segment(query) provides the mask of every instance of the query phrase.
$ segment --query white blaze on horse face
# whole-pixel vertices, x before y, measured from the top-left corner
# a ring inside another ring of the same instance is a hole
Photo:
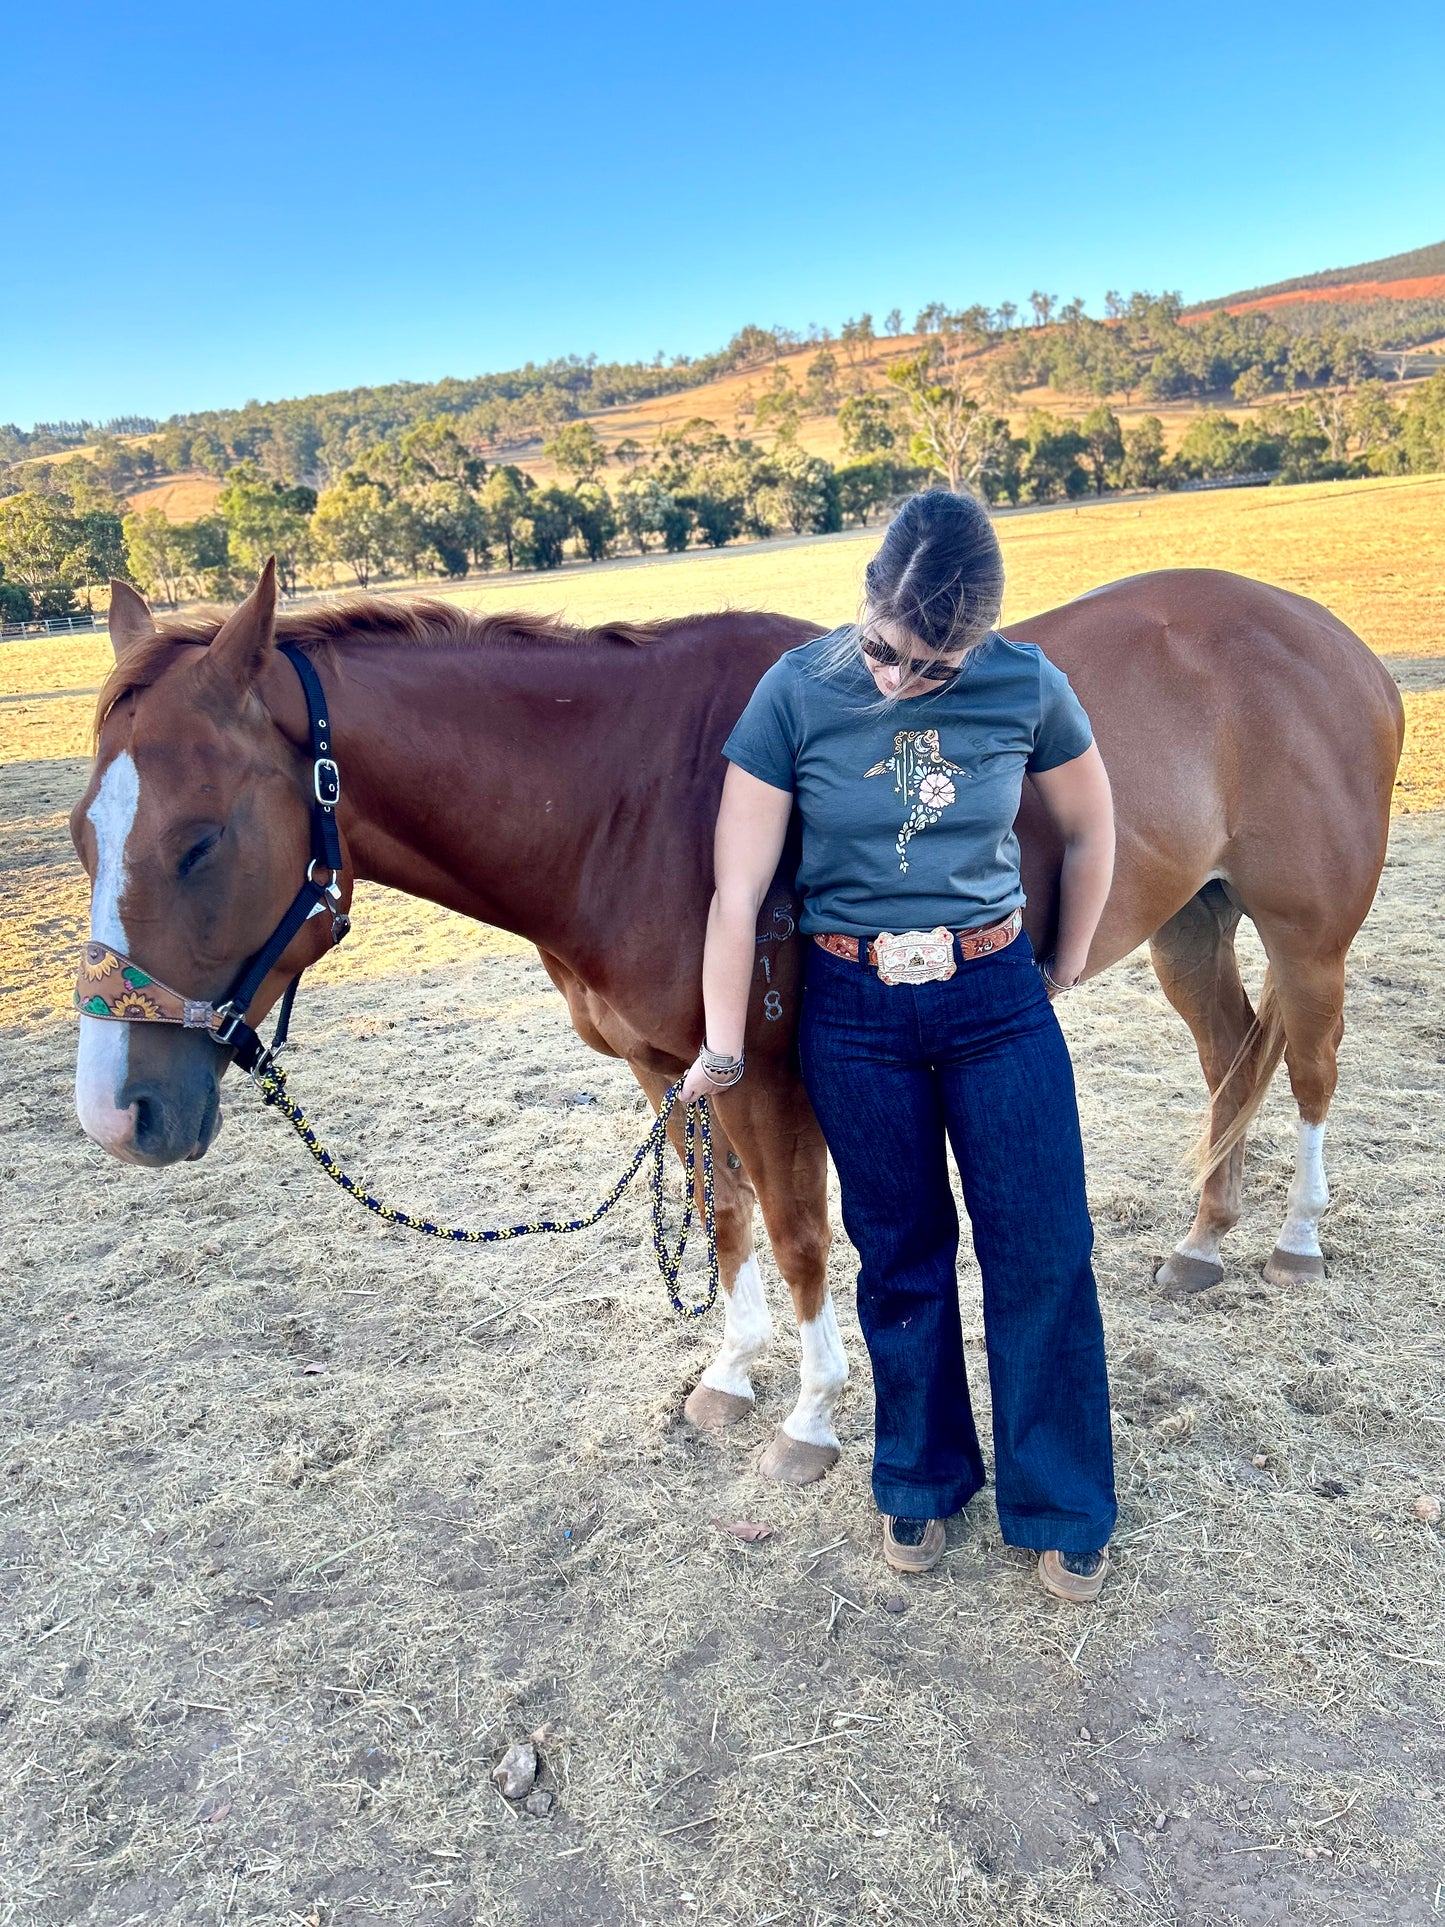
[[[798,1325],[801,1348],[800,1393],[794,1409],[783,1422],[782,1431],[800,1442],[833,1447],[839,1444],[832,1420],[838,1397],[848,1378],[848,1365],[830,1295],[827,1295],[817,1316]]]
[[[1319,1220],[1328,1206],[1330,1197],[1323,1164],[1324,1122],[1312,1124],[1299,1120],[1295,1175],[1288,1194],[1286,1219],[1277,1241],[1278,1249],[1295,1255],[1322,1256],[1318,1233]]]
[[[740,1267],[730,1293],[725,1293],[724,1338],[717,1356],[701,1375],[701,1383],[715,1390],[748,1399],[755,1397],[749,1375],[750,1368],[765,1353],[772,1338],[771,1322],[756,1258],[750,1254]]]
[[[130,754],[121,753],[108,767],[87,816],[96,836],[96,866],[91,903],[91,938],[125,953],[128,941],[120,912],[126,877],[124,852],[138,810],[139,776]],[[124,1022],[81,1016],[77,1058],[76,1107],[81,1126],[91,1138],[116,1153],[131,1141],[135,1108],[118,1109],[118,1096],[127,1076],[129,1028]]]

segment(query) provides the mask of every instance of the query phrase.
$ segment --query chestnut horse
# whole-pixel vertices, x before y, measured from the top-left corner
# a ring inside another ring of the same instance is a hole
[[[338,810],[346,883],[365,877],[519,934],[535,944],[585,1043],[626,1060],[653,1104],[692,1059],[701,1034],[700,957],[711,884],[710,841],[724,768],[719,748],[766,666],[819,630],[783,616],[731,613],[584,632],[526,615],[484,618],[447,605],[364,600],[277,618],[272,570],[228,620],[155,622],[136,593],[116,584],[109,619],[118,662],[100,698],[96,763],[71,825],[92,889],[92,935],[193,999],[219,999],[277,924],[308,861],[311,767],[302,689],[276,638],[302,647],[323,681],[344,788]],[[1065,669],[1091,717],[1114,786],[1119,852],[1113,889],[1088,962],[1093,975],[1148,941],[1163,990],[1191,1027],[1212,1097],[1204,1181],[1195,1223],[1158,1275],[1168,1291],[1199,1290],[1222,1277],[1221,1239],[1240,1214],[1244,1133],[1283,1054],[1299,1110],[1298,1157],[1285,1220],[1265,1275],[1278,1286],[1324,1273],[1317,1226],[1328,1201],[1321,1151],[1341,1032],[1346,953],[1372,902],[1383,862],[1403,717],[1392,678],[1344,624],[1302,597],[1217,571],[1167,571],[1131,578],[1010,628]],[[758,1201],[801,1333],[801,1396],[762,1460],[769,1475],[798,1483],[819,1476],[838,1456],[832,1411],[848,1372],[827,1290],[826,1151],[797,1076],[793,1044],[803,944],[787,857],[760,919],[744,1081],[714,1097],[718,1248],[726,1292],[723,1343],[686,1403],[690,1419],[711,1429],[752,1410],[751,1370],[770,1339],[769,1316],[750,1243]],[[226,1052],[194,1030],[81,1016],[76,1105],[86,1132],[118,1157],[153,1166],[203,1155],[215,1137]],[[1020,820],[1030,937],[1047,954],[1055,918],[1060,851],[1027,783]],[[253,1023],[330,943],[330,919],[308,918],[249,1009]],[[1241,915],[1256,924],[1270,965],[1258,1014],[1239,979],[1233,940]]]

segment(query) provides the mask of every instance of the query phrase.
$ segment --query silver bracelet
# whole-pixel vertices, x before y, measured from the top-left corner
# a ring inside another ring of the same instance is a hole
[[[1067,994],[1077,987],[1077,981],[1072,984],[1064,984],[1058,981],[1051,973],[1049,965],[1054,959],[1042,960],[1039,967],[1047,985],[1057,994]]]
[[[713,1051],[704,1042],[699,1052],[699,1062],[706,1078],[717,1088],[729,1088],[740,1080],[745,1071],[745,1054],[735,1056]]]

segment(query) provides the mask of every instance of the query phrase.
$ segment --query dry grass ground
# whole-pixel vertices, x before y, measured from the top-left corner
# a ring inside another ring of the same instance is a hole
[[[940,1573],[905,1587],[876,1562],[866,1478],[871,1400],[842,1239],[832,1262],[853,1368],[838,1472],[804,1493],[764,1485],[751,1461],[794,1389],[793,1340],[761,1371],[759,1420],[717,1444],[688,1436],[678,1408],[717,1334],[667,1314],[636,1202],[585,1239],[480,1251],[433,1248],[377,1226],[322,1181],[291,1136],[238,1088],[207,1160],[157,1175],[110,1164],[73,1124],[68,977],[86,908],[63,819],[84,778],[78,732],[101,649],[80,639],[6,649],[0,808],[6,915],[0,966],[0,1232],[6,1257],[0,1498],[4,1644],[0,1921],[24,1924],[362,1923],[912,1923],[1416,1923],[1439,1918],[1445,1832],[1440,1538],[1412,1506],[1445,1483],[1440,1327],[1445,1040],[1437,943],[1445,818],[1399,820],[1378,906],[1354,951],[1341,1091],[1332,1116],[1326,1282],[1284,1295],[1259,1282],[1289,1182],[1293,1114],[1282,1088],[1271,1097],[1250,1155],[1248,1203],[1226,1284],[1186,1307],[1159,1303],[1150,1272],[1189,1214],[1179,1166],[1201,1095],[1192,1048],[1139,956],[1065,1007],[1079,1074],[1112,1370],[1121,1501],[1116,1577],[1087,1616],[1047,1602],[982,1499],[954,1527]],[[354,937],[306,991],[292,1084],[339,1150],[396,1197],[472,1223],[573,1206],[601,1195],[647,1122],[626,1071],[584,1050],[526,946],[413,903],[362,890]],[[1017,614],[1133,566],[1152,523],[1161,559],[1227,560],[1306,588],[1311,553],[1348,618],[1426,683],[1443,648],[1430,532],[1404,490],[1333,501],[1327,491],[1169,502],[1007,524]],[[866,544],[837,540],[484,588],[482,598],[634,615],[727,600],[845,616]],[[488,1777],[503,1746],[543,1726],[547,1818],[505,1808]],[[986,1408],[977,1271],[961,1276],[977,1399]],[[740,1546],[713,1519],[765,1521],[769,1539]],[[1438,779],[1418,753],[1417,803]]]
[[[127,511],[142,513],[155,509],[161,510],[171,522],[187,522],[215,513],[217,500],[223,488],[221,480],[201,473],[186,473],[134,491],[126,498]]]

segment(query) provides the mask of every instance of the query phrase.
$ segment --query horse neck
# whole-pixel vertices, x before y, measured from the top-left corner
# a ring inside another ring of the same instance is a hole
[[[344,786],[342,824],[354,873],[513,932],[568,960],[594,950],[628,911],[639,873],[635,847],[610,832],[633,816],[628,796],[645,783],[645,765],[667,751],[648,740],[638,701],[648,652],[547,643],[442,647],[372,644],[337,648],[323,670]]]

